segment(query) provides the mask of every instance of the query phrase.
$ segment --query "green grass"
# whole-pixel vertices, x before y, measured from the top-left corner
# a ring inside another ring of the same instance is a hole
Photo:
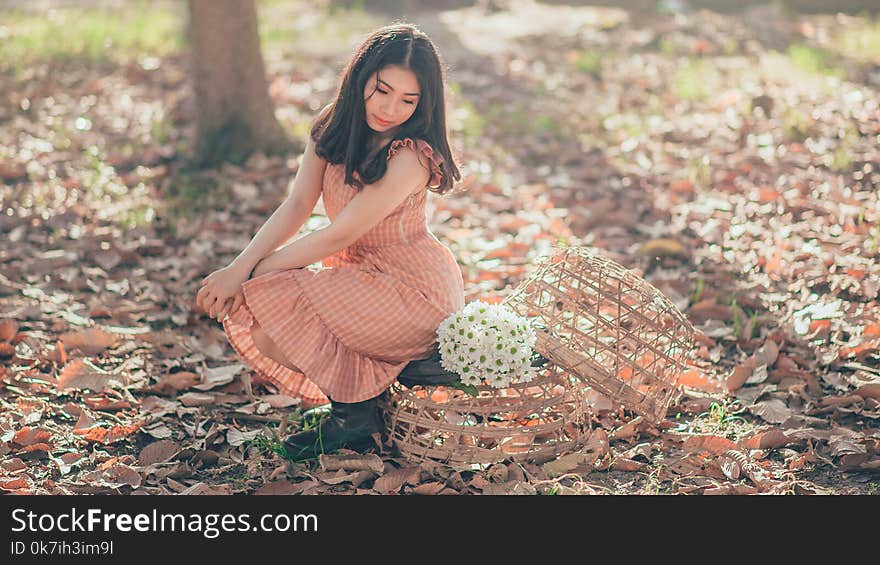
[[[830,157],[828,167],[833,171],[842,173],[848,171],[852,168],[852,152],[848,145],[844,143],[835,150]]]
[[[807,139],[810,135],[814,122],[807,113],[793,106],[787,106],[781,117],[781,124],[785,139],[795,141],[801,142]]]
[[[705,280],[703,276],[699,276],[696,283],[696,287],[693,293],[691,300],[691,304],[694,304],[700,301],[705,284]]]
[[[457,127],[466,140],[471,142],[484,136],[487,120],[482,116],[477,108],[468,100],[456,92],[461,90],[454,82],[451,89],[455,101],[454,112],[452,122],[456,123]]]
[[[837,53],[858,62],[867,64],[880,65],[880,16],[873,19],[867,17],[859,19],[857,25],[845,28],[834,34],[830,42],[830,48]]]
[[[264,56],[281,52],[307,63],[313,62],[315,56],[335,58],[347,57],[367,34],[379,26],[390,23],[364,10],[362,2],[334,3],[328,3],[323,10],[315,8],[314,3],[297,0],[282,2],[258,0],[257,6],[261,44]]]
[[[687,160],[686,167],[688,178],[695,186],[702,189],[708,187],[711,182],[712,170],[708,156],[699,156],[697,157],[692,157]]]
[[[134,207],[121,213],[119,217],[119,223],[123,226],[130,229],[151,224],[156,215],[154,206],[147,204],[142,204]]]
[[[249,445],[257,448],[263,456],[267,456],[273,453],[283,458],[286,458],[286,452],[282,443],[281,440],[275,437],[269,437],[265,434],[259,435],[249,442]]]
[[[685,64],[677,67],[673,73],[670,82],[670,88],[673,94],[680,100],[695,102],[707,99],[711,93],[710,88],[717,72],[707,61],[700,59],[689,59]]]
[[[742,433],[749,423],[745,418],[739,415],[746,410],[739,406],[737,399],[725,398],[711,403],[708,410],[698,414],[688,422],[682,422],[678,425],[677,430],[691,433],[712,434],[722,434],[726,437],[735,438]]]
[[[90,146],[83,153],[83,187],[86,193],[93,199],[97,201],[114,202],[126,194],[128,190],[117,174],[115,169],[105,161],[105,157],[97,146]]]
[[[758,312],[753,312],[750,314],[738,304],[736,298],[733,298],[730,305],[733,315],[734,335],[739,339],[744,339],[748,340],[758,336],[760,329],[758,323]],[[747,327],[750,331],[746,332]]]
[[[34,63],[57,61],[83,60],[101,63],[116,63],[144,56],[162,56],[182,51],[184,43],[184,16],[168,5],[139,2],[127,5],[124,9],[59,9],[46,11],[14,10],[6,12],[0,25],[0,68],[8,68],[19,71]]]
[[[850,125],[839,130],[838,135],[838,144],[834,151],[830,156],[826,156],[826,163],[829,169],[835,172],[844,173],[851,171],[853,164],[853,148],[858,142],[860,135],[857,129]]]
[[[579,53],[575,59],[573,65],[576,70],[583,73],[589,74],[595,77],[599,77],[601,73],[601,54],[595,51],[587,50]]]
[[[830,65],[833,55],[828,49],[810,46],[803,44],[792,44],[787,50],[787,54],[795,66],[805,71],[813,73],[823,74],[840,78],[845,77],[845,72],[841,69],[836,68]]]
[[[673,57],[679,55],[679,50],[674,42],[666,38],[661,38],[658,43],[658,49],[662,54]]]
[[[176,203],[174,207],[185,208],[204,205],[205,201],[210,201],[219,190],[219,185],[213,179],[186,172],[182,172],[169,180],[168,184],[164,187],[163,196],[167,201]]]
[[[559,133],[563,128],[562,124],[555,119],[551,116],[545,115],[541,115],[537,117],[536,122],[537,127],[545,131],[550,132],[554,132]]]

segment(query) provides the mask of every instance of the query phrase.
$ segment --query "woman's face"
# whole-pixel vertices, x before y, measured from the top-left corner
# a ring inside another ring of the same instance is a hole
[[[365,101],[365,113],[368,126],[374,131],[380,133],[386,133],[406,122],[414,113],[418,104],[420,96],[420,88],[416,75],[412,70],[394,65],[389,65],[369,77],[366,83],[364,95]]]

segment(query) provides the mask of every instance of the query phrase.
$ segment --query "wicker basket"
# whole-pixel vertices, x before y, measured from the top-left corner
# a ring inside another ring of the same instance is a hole
[[[389,435],[403,456],[412,460],[433,459],[457,468],[467,468],[474,464],[488,464],[503,460],[543,462],[579,448],[590,433],[590,414],[581,387],[573,385],[566,372],[551,363],[546,363],[532,382],[513,385],[504,389],[496,389],[487,385],[479,386],[477,396],[451,387],[433,386],[407,388],[396,384],[386,399],[384,410]]]
[[[676,380],[685,367],[685,360],[694,344],[694,329],[683,314],[652,285],[631,271],[609,259],[594,254],[581,247],[567,247],[561,249],[508,297],[505,304],[520,315],[534,320],[538,335],[535,350],[593,389],[653,422],[661,421],[676,390]]]
[[[502,303],[531,321],[537,332],[536,353],[547,359],[532,382],[498,389],[483,384],[475,396],[451,387],[429,386],[409,388],[396,384],[383,402],[388,433],[404,457],[416,460],[430,459],[461,468],[504,460],[542,462],[582,447],[591,433],[591,414],[586,397],[590,387],[653,421],[662,419],[675,389],[674,381],[693,342],[693,329],[681,313],[649,283],[612,261],[589,253],[584,248],[564,247],[547,260]]]

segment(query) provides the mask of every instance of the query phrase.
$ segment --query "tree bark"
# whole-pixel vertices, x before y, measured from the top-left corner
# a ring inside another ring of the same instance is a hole
[[[191,69],[196,105],[196,136],[193,160],[199,166],[212,166],[224,161],[242,162],[251,152],[259,150],[268,154],[285,152],[291,149],[291,142],[274,115],[274,107],[268,93],[268,88],[258,35],[255,0],[189,0],[189,36],[191,47]]]

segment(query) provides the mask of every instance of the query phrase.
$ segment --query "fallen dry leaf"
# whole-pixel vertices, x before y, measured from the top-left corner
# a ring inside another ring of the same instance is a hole
[[[119,340],[119,336],[108,332],[100,328],[93,327],[78,331],[65,333],[58,336],[58,338],[63,344],[68,355],[72,350],[77,349],[86,355],[93,356],[113,347]]]
[[[749,364],[742,364],[744,365],[739,365],[733,368],[732,373],[726,378],[725,385],[728,392],[734,392],[744,385],[748,379],[753,373],[754,367]]]
[[[162,376],[150,389],[158,394],[165,395],[173,395],[182,390],[185,390],[194,386],[200,381],[199,375],[193,372],[181,371],[174,373],[170,373]]]
[[[411,493],[419,495],[435,495],[439,493],[444,490],[445,486],[443,483],[437,482],[429,482],[418,485],[412,488]]]
[[[689,369],[677,375],[676,386],[686,387],[705,392],[718,392],[721,388],[721,384],[717,382],[710,380],[706,374],[696,369]]]
[[[690,451],[695,451],[704,450],[716,455],[720,455],[728,451],[737,449],[736,444],[731,440],[724,437],[713,435],[693,435],[686,438],[682,445],[684,449]]]
[[[87,440],[105,444],[111,444],[126,438],[140,429],[140,423],[125,425],[120,424],[109,427],[98,426],[82,429],[74,429],[73,433],[82,437]]]
[[[200,384],[193,385],[192,388],[205,391],[231,383],[242,368],[242,364],[234,364],[225,366],[206,369],[202,376],[202,380]]]
[[[373,489],[377,492],[384,494],[396,493],[406,484],[414,485],[418,483],[421,473],[420,467],[403,467],[401,468],[392,470],[377,478],[374,484]]]
[[[138,464],[142,466],[147,466],[155,463],[159,463],[167,461],[175,454],[181,450],[178,444],[170,440],[160,440],[149,444],[143,448],[138,456]]]
[[[376,454],[332,455],[321,454],[319,457],[319,463],[322,469],[326,471],[337,470],[353,471],[362,470],[369,470],[379,474],[384,473],[384,463]]]
[[[137,471],[128,465],[120,464],[115,464],[104,471],[103,475],[104,479],[107,483],[111,483],[119,485],[125,484],[130,486],[134,489],[138,488],[142,482],[142,477]]]
[[[718,304],[710,300],[704,300],[697,303],[693,304],[687,312],[687,317],[692,323],[701,324],[711,319],[725,321],[729,321],[734,317],[730,307]]]
[[[123,375],[105,371],[95,366],[85,359],[74,359],[64,368],[58,378],[56,387],[59,391],[87,389],[93,391],[98,392],[115,387],[123,386],[126,380]]]
[[[770,399],[769,400],[758,402],[747,408],[754,414],[771,423],[782,423],[789,419],[793,413],[781,399]]]
[[[261,434],[263,430],[243,431],[239,430],[233,427],[230,427],[227,432],[227,442],[232,446],[238,446],[253,440]]]
[[[292,482],[283,480],[281,481],[272,481],[264,483],[261,487],[254,491],[253,494],[258,495],[292,495],[299,494],[306,490],[313,488],[319,484],[315,481],[308,481]]]
[[[870,383],[862,385],[855,390],[855,394],[860,396],[864,398],[872,398],[876,400],[880,401],[880,383]]]
[[[30,486],[26,478],[22,476],[14,478],[0,478],[0,489],[9,492],[21,490],[29,490]]]
[[[701,490],[702,495],[749,495],[758,493],[758,489],[749,485],[733,484],[725,484]]]
[[[628,472],[634,472],[643,470],[648,466],[644,463],[640,462],[620,456],[613,459],[610,468],[613,470]]]
[[[265,402],[273,408],[285,408],[290,406],[297,405],[301,403],[300,399],[281,394],[272,394],[259,397],[261,401]]]
[[[587,464],[588,457],[582,453],[570,453],[543,464],[542,467],[548,478],[552,478],[566,474],[572,471],[578,467]]]
[[[738,442],[740,447],[744,449],[762,449],[760,450],[773,449],[788,445],[796,441],[795,439],[788,436],[782,431],[776,428],[770,429],[742,439]]]
[[[179,396],[178,401],[185,406],[190,407],[211,405],[215,403],[215,398],[214,394],[208,393],[202,393],[190,392]]]
[[[12,442],[21,446],[27,446],[39,443],[45,443],[52,437],[52,433],[48,430],[44,428],[37,428],[27,426],[16,432],[12,440]]]
[[[18,332],[19,325],[14,319],[4,318],[0,320],[0,342],[11,342]]]

